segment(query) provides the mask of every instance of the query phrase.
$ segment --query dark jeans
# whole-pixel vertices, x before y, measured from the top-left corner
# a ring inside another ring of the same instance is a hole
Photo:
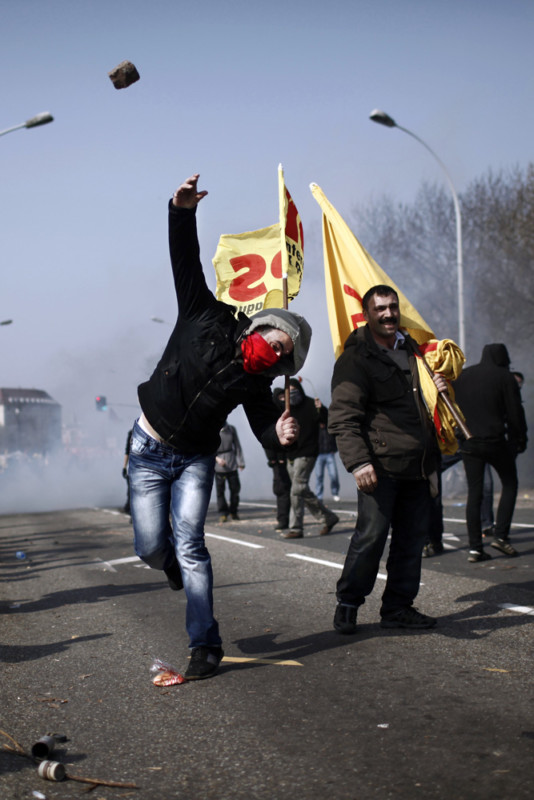
[[[239,502],[240,482],[237,470],[226,473],[215,473],[215,477],[217,500],[217,505],[219,513],[224,514],[236,514],[238,509]],[[228,483],[230,497],[228,505],[225,494],[225,484]]]
[[[518,486],[516,463],[516,453],[506,440],[498,442],[485,442],[481,440],[470,439],[462,444],[462,454],[468,487],[468,496],[466,510],[466,519],[470,549],[479,550],[482,546],[481,509],[483,495],[485,467],[488,463],[496,470],[502,485],[502,489],[496,517],[495,538],[508,539],[516,501]]]
[[[428,482],[424,480],[400,480],[379,476],[377,488],[371,493],[358,492],[358,520],[349,547],[341,577],[337,584],[337,598],[340,603],[357,607],[363,604],[374,587],[380,563],[391,525],[391,542],[386,566],[387,572],[386,586],[382,596],[381,616],[411,605],[419,590],[422,551],[428,528],[431,501]]]
[[[489,464],[486,464],[484,474],[483,495],[481,505],[481,526],[483,531],[493,528],[495,522],[493,508],[493,493],[494,489],[492,472]]]
[[[289,527],[291,481],[287,469],[286,463],[277,462],[272,465],[273,473],[273,482],[272,486],[274,495],[276,496],[277,508],[277,520],[278,526],[285,529]]]

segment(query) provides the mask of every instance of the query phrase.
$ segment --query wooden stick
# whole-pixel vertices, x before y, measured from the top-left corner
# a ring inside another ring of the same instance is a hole
[[[4,749],[27,757],[32,759],[32,756],[24,750],[24,748],[12,737],[7,733],[0,729],[0,734],[4,736],[10,740],[13,744],[15,748],[12,748],[7,745],[3,745]]]
[[[109,781],[98,779],[94,779],[86,778],[68,773],[66,773],[66,777],[70,780],[90,784],[96,787],[100,785],[104,786],[120,788],[130,788],[135,789],[140,788],[134,783],[129,783],[113,781]]]
[[[285,410],[290,411],[290,379],[287,374],[285,377],[284,392]],[[288,295],[288,277],[286,272],[283,276],[283,308],[287,311],[289,302]]]

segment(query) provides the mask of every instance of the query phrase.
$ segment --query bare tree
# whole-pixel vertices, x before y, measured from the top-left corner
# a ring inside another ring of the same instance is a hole
[[[462,210],[466,355],[470,364],[478,362],[484,343],[504,342],[508,347],[514,366],[525,374],[526,384],[523,391],[528,422],[534,399],[534,387],[529,384],[534,358],[529,340],[534,333],[534,163],[524,168],[517,167],[495,173],[491,171],[470,183],[459,198]],[[352,229],[369,252],[390,276],[431,326],[439,338],[456,338],[458,327],[455,214],[452,199],[447,188],[440,184],[422,184],[412,204],[396,203],[387,195],[372,203],[353,208]],[[534,465],[534,447],[530,456],[523,457],[522,471]]]

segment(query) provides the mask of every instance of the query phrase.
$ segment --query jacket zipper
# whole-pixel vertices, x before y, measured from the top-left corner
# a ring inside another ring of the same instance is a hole
[[[174,430],[167,441],[171,443],[176,434],[180,432],[184,425],[189,413],[199,398],[216,378],[217,378],[228,369],[232,366],[238,364],[238,359],[235,358],[214,374],[209,379],[201,389],[197,393],[188,406],[185,411],[180,425]]]

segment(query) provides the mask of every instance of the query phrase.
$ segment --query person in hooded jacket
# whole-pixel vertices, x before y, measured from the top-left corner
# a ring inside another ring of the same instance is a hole
[[[484,346],[480,363],[464,369],[454,384],[456,400],[464,415],[472,437],[462,442],[460,447],[468,486],[468,496],[466,508],[466,519],[469,541],[468,561],[474,563],[492,558],[483,548],[481,517],[485,467],[488,463],[497,473],[502,485],[502,489],[491,546],[508,556],[516,556],[517,552],[509,540],[518,487],[516,456],[527,448],[527,426],[518,383],[509,368],[510,360],[506,346],[500,342]]]
[[[309,482],[318,453],[319,423],[327,421],[327,410],[318,398],[313,399],[306,395],[299,380],[291,378],[290,383],[290,403],[291,411],[299,425],[300,432],[298,440],[292,447],[288,454],[287,469],[291,482],[289,530],[280,532],[283,538],[301,538],[303,533],[304,510],[305,506],[321,524],[320,535],[327,535],[339,520],[338,516],[324,505],[311,490]]]
[[[165,572],[171,589],[184,588],[187,600],[186,625],[192,655],[184,677],[191,680],[212,677],[223,657],[222,642],[213,612],[213,579],[211,561],[204,539],[204,525],[212,488],[216,454],[224,421],[237,405],[242,405],[252,429],[263,447],[289,446],[298,438],[298,422],[286,411],[280,415],[272,403],[270,385],[275,376],[295,374],[303,365],[309,346],[312,329],[301,316],[282,309],[267,309],[249,318],[241,313],[234,315],[235,308],[217,300],[207,286],[201,265],[196,225],[196,208],[207,192],[197,190],[199,174],[194,174],[180,186],[169,203],[169,239],[171,263],[178,305],[178,319],[163,354],[151,377],[137,388],[142,414],[133,427],[129,460],[132,517],[135,552],[148,566]]]
[[[221,441],[216,454],[215,475],[215,481],[218,511],[220,515],[219,520],[222,523],[227,521],[229,514],[233,520],[239,520],[238,510],[239,504],[239,495],[241,487],[238,471],[245,469],[245,463],[243,453],[236,428],[226,421],[220,432]],[[228,486],[229,496],[229,502],[226,497],[226,486]]]

